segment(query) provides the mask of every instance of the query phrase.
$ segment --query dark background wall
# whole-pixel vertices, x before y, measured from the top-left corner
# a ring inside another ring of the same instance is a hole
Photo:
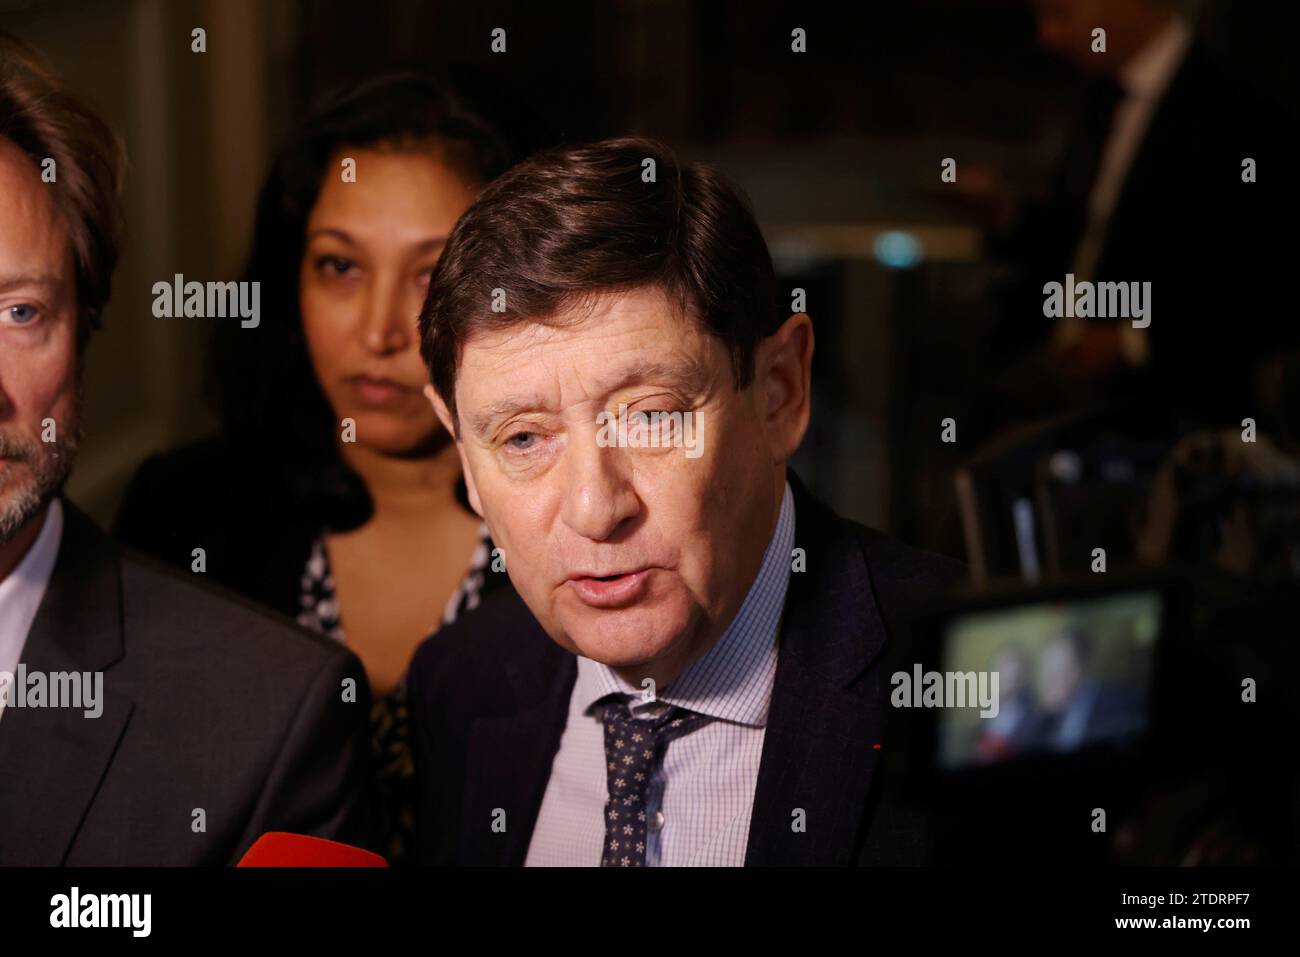
[[[981,301],[987,278],[978,232],[954,217],[934,196],[940,158],[997,164],[1029,190],[1042,181],[1080,86],[1069,67],[1038,49],[1028,5],[1020,0],[918,0],[825,5],[754,0],[590,0],[576,3],[311,0],[0,0],[0,23],[45,51],[75,89],[94,100],[126,138],[132,163],[126,197],[131,234],[104,332],[91,348],[86,441],[71,493],[103,521],[111,517],[125,482],[143,456],[201,435],[214,425],[199,390],[210,320],[160,320],[151,316],[152,284],[178,272],[202,280],[235,278],[247,249],[255,196],[276,144],[294,118],[331,87],[386,69],[416,65],[472,77],[541,140],[576,141],[632,132],[661,136],[687,158],[719,162],[750,193],[787,285],[806,287],[818,337],[816,418],[798,466],[844,513],[940,548],[956,540],[948,474],[963,448],[941,449],[916,437],[960,410],[968,342],[982,331]],[[1200,8],[1199,28],[1215,48],[1253,80],[1296,107],[1295,4],[1222,2]],[[920,243],[921,260],[910,269],[889,268],[875,253],[880,234],[904,230]],[[207,29],[207,53],[190,52],[190,30]],[[808,53],[791,53],[790,30],[807,30]],[[489,51],[494,27],[508,30],[505,55]]]

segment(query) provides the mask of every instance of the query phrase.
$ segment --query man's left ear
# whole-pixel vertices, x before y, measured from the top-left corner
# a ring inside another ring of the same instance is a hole
[[[465,453],[464,443],[456,436],[453,417],[446,404],[438,394],[431,384],[426,384],[422,392],[430,403],[443,426],[454,439],[462,467],[462,472],[466,485],[468,499],[475,513],[483,518],[483,510],[471,469]]]
[[[759,343],[755,356],[755,390],[770,451],[774,462],[784,463],[792,456],[801,443],[807,430],[811,406],[811,361],[814,349],[814,335],[811,320],[807,314],[792,314],[777,330]]]
[[[449,410],[430,382],[423,386],[423,394],[444,427],[455,440],[456,434]]]

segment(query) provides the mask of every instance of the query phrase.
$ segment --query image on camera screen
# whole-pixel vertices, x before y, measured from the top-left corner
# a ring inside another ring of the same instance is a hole
[[[1162,622],[1163,598],[1158,591],[1142,590],[1069,601],[1055,601],[963,613],[951,619],[944,630],[942,648],[943,674],[966,678],[973,673],[984,694],[979,707],[944,708],[938,722],[939,764],[948,770],[1006,762],[1022,756],[1072,752],[1092,746],[1130,741],[1148,728],[1154,655]]]

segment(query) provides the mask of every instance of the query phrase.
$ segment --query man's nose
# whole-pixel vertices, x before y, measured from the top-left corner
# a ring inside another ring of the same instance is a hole
[[[591,435],[570,442],[567,446],[564,479],[566,486],[561,519],[576,533],[592,541],[604,541],[613,536],[624,523],[639,513],[641,506],[628,475],[628,459],[625,449],[602,447],[596,442],[594,426]]]

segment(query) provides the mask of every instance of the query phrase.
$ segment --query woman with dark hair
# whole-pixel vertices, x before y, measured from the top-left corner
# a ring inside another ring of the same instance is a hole
[[[399,863],[410,845],[413,779],[403,681],[413,649],[433,630],[476,605],[482,592],[505,579],[484,525],[468,506],[456,450],[422,392],[428,376],[419,354],[417,320],[432,269],[453,226],[481,188],[515,158],[504,137],[445,87],[420,75],[398,75],[373,80],[330,99],[298,128],[281,152],[260,197],[254,241],[245,281],[261,283],[262,322],[251,329],[232,322],[217,327],[210,356],[209,389],[223,420],[220,436],[145,462],[128,489],[115,531],[122,541],[296,618],[301,625],[349,645],[365,664],[372,691],[379,849]]]

